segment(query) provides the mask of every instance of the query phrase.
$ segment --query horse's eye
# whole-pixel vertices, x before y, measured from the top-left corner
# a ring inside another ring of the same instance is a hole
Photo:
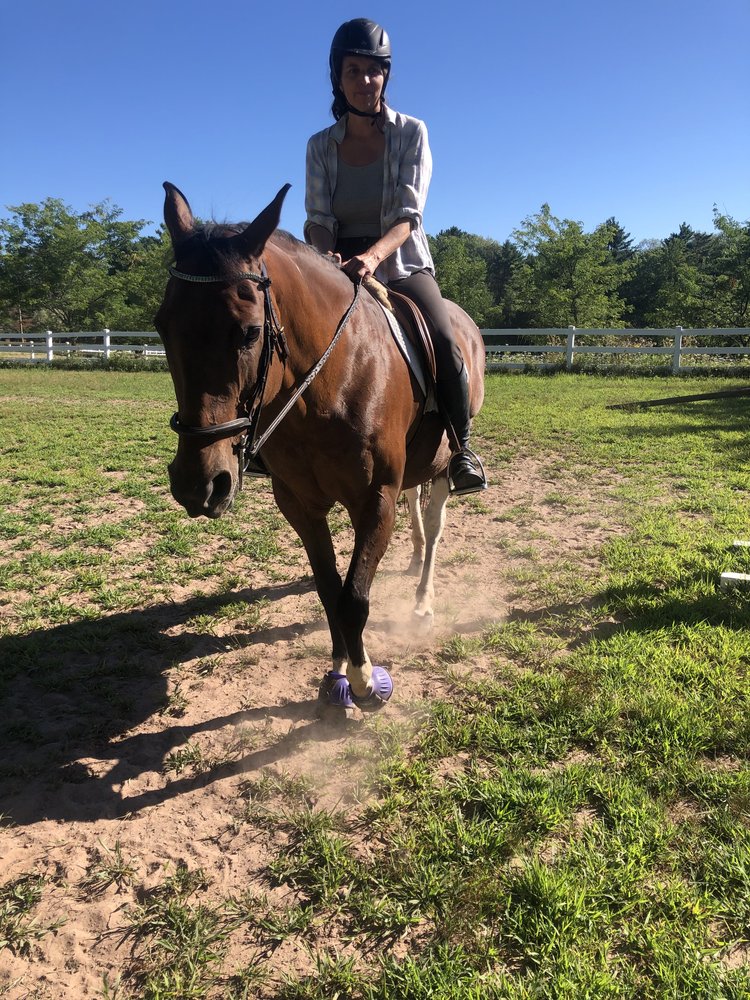
[[[262,331],[262,326],[249,326],[243,329],[242,349],[244,350],[250,348],[258,339]]]

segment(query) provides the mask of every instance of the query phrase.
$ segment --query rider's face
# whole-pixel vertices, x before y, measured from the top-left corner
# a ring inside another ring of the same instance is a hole
[[[385,80],[383,66],[378,60],[368,57],[347,55],[343,58],[340,79],[340,87],[348,103],[357,110],[365,112],[375,113],[380,110],[380,101]]]

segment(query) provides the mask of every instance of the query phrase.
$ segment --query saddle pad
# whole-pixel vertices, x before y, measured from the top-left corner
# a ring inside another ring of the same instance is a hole
[[[416,380],[425,399],[425,412],[436,412],[437,408],[435,395],[431,386],[428,392],[423,358],[417,348],[409,339],[393,313],[379,302],[379,304],[389,324],[394,339],[400,351]]]

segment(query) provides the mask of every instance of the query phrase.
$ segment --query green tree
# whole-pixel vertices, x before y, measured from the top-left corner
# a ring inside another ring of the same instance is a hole
[[[711,254],[710,235],[695,232],[688,224],[682,224],[679,230],[662,241],[645,248],[639,257],[629,292],[633,306],[636,325],[646,328],[699,327],[715,325],[712,321],[712,279],[708,264]]]
[[[61,331],[90,330],[115,327],[117,316],[127,316],[131,291],[128,277],[138,259],[138,238],[145,221],[120,221],[121,209],[105,201],[77,215],[59,199],[49,198],[40,204],[29,203],[9,208],[11,216],[0,220],[0,306],[4,318],[17,318],[19,312],[31,318],[36,329],[50,328]]]
[[[502,244],[495,240],[466,232],[455,226],[440,232],[437,237],[429,237],[434,256],[438,258],[437,275],[447,297],[459,296],[471,305],[470,311],[482,326],[497,328],[527,325],[525,316],[517,309],[509,292],[510,281],[515,269],[523,263],[523,255],[509,239]]]
[[[629,307],[632,326],[637,329],[647,327],[645,316],[650,312],[659,284],[660,279],[657,264],[657,256],[662,243],[657,240],[644,241],[638,246],[632,262],[632,272],[622,287],[622,294]]]
[[[740,328],[750,325],[750,221],[741,224],[729,216],[720,213],[714,207],[714,226],[718,231],[716,261],[716,287],[717,313],[721,320],[721,325]]]
[[[485,312],[484,323],[488,328],[519,327],[528,325],[528,318],[522,310],[517,308],[511,293],[511,280],[516,270],[523,265],[523,255],[513,242],[507,240],[503,243],[483,237],[467,234],[467,243],[471,251],[484,260],[486,268],[486,285],[493,303]]]
[[[523,328],[533,325],[532,317],[525,303],[518,299],[514,277],[523,267],[525,258],[519,248],[510,240],[506,240],[503,244],[499,244],[492,261],[492,273],[488,278],[494,304],[486,313],[486,325],[491,328]]]
[[[442,231],[435,237],[428,237],[431,251],[435,265],[437,279],[443,296],[456,302],[469,314],[480,327],[484,325],[486,313],[492,305],[492,299],[486,283],[487,266],[484,260],[472,247],[468,234],[455,229]]]
[[[617,294],[631,267],[630,262],[617,260],[609,248],[616,235],[614,226],[608,222],[599,226],[591,233],[585,233],[580,222],[559,219],[551,214],[549,205],[544,204],[538,214],[527,218],[513,234],[516,245],[525,256],[523,265],[515,270],[510,290],[518,307],[527,311],[534,326],[556,328],[574,326],[584,328],[614,328],[625,326],[626,302]]]
[[[154,331],[153,319],[163,297],[167,276],[167,268],[173,257],[172,244],[166,229],[161,225],[155,236],[142,237],[134,242],[128,270],[112,276],[118,293],[112,298],[109,329]]]
[[[608,243],[608,250],[616,262],[621,263],[632,260],[636,252],[632,245],[632,238],[617,221],[613,216],[606,220],[605,225],[609,229],[610,235]]]

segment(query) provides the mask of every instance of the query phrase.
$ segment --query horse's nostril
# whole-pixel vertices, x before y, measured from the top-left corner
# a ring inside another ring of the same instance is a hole
[[[212,488],[210,496],[211,503],[215,506],[226,500],[231,496],[232,486],[232,475],[227,471],[223,471],[216,475],[212,482]]]

